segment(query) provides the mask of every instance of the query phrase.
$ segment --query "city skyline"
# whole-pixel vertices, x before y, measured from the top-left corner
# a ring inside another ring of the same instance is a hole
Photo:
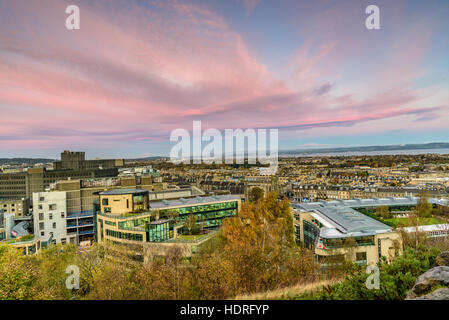
[[[84,150],[92,157],[142,157],[168,154],[173,144],[169,142],[170,131],[179,128],[191,129],[193,120],[201,120],[205,128],[279,128],[279,150],[330,147],[380,145],[437,142],[448,142],[449,60],[447,56],[449,40],[445,33],[449,28],[449,4],[445,1],[316,1],[312,2],[255,0],[205,1],[42,1],[20,1],[0,3],[0,105],[3,120],[0,129],[0,157],[55,157],[62,149]],[[81,13],[81,30],[67,30],[65,8],[72,4],[78,5]],[[370,3],[380,7],[381,30],[367,30],[365,9]]]

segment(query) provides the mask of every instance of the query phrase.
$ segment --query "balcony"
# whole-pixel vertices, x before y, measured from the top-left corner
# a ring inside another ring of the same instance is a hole
[[[73,213],[68,213],[67,215],[67,219],[71,219],[75,218],[86,217],[93,216],[93,210],[84,210],[86,211],[82,211]]]
[[[92,230],[88,230],[80,231],[78,233],[79,235],[94,234],[93,228]]]
[[[68,223],[67,225],[67,229],[72,228],[81,227],[92,226],[95,224],[92,222],[86,222],[84,223]]]

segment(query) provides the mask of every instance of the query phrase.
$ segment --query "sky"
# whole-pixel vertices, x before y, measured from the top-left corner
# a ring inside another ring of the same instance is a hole
[[[168,154],[174,143],[169,140],[171,131],[180,128],[192,130],[192,121],[201,120],[203,129],[274,128],[279,129],[279,149],[291,149],[438,142],[449,142],[449,1],[355,0],[184,0],[96,0],[0,0],[0,157],[43,157],[58,158],[61,150],[86,151],[87,158],[141,157]],[[365,8],[373,3],[380,8],[380,30],[367,30]],[[66,6],[75,4],[80,8],[80,30],[66,30]]]

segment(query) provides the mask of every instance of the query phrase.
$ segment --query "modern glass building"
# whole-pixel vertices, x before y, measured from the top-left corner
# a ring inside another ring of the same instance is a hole
[[[116,243],[140,243],[151,242],[158,243],[175,240],[186,231],[186,222],[189,216],[193,215],[196,221],[196,225],[203,230],[214,229],[221,225],[224,218],[236,215],[241,205],[240,197],[233,195],[226,195],[202,197],[182,198],[174,200],[165,200],[153,202],[148,202],[148,191],[135,189],[123,189],[99,192],[99,202],[94,205],[95,215],[96,241],[102,241],[109,240]]]
[[[387,206],[399,211],[416,205],[417,198],[388,198],[384,199],[365,199],[324,201],[309,203],[292,203],[294,219],[294,224],[297,228],[297,241],[302,243],[307,248],[314,250],[319,262],[330,260],[328,258],[339,256],[346,257],[355,262],[363,264],[372,264],[385,257],[389,260],[401,252],[402,248],[401,244],[402,240],[400,234],[387,225],[360,212],[360,208],[371,210],[381,206]]]

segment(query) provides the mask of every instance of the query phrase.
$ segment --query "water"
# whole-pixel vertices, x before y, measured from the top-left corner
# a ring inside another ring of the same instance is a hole
[[[372,151],[357,151],[335,152],[327,152],[319,153],[321,152],[313,153],[300,153],[288,155],[278,155],[281,157],[305,157],[328,156],[367,156],[390,155],[409,155],[432,154],[442,154],[449,155],[449,149],[445,148],[440,149],[421,149],[399,150]]]

